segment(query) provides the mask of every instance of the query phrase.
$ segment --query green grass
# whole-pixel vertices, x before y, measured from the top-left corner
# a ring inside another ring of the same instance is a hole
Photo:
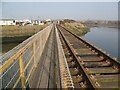
[[[32,25],[30,26],[2,26],[2,29],[0,29],[0,32],[2,32],[2,37],[9,37],[22,36],[29,36],[34,34],[38,32],[42,29],[46,27],[48,25]]]

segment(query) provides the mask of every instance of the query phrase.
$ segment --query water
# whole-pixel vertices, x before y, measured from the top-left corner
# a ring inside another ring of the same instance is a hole
[[[2,52],[3,54],[7,52],[12,49],[19,44],[21,43],[8,43],[6,44],[2,44]]]
[[[2,50],[0,50],[0,56],[1,56],[6,53],[10,50],[12,49],[19,44],[21,43],[16,43],[18,42],[14,43],[10,43],[2,44],[1,47],[2,45]]]
[[[90,29],[90,32],[89,32],[83,36],[81,37],[83,38],[89,42],[93,44],[99,48],[100,48],[108,53],[112,56],[118,58],[118,29],[116,28],[110,28],[100,27],[102,28],[98,27],[94,27]]]
[[[2,47],[2,50],[0,50],[0,56],[6,53],[10,50],[17,46],[18,45],[25,40],[31,36],[19,36],[17,37],[6,37],[2,38],[2,43],[3,41],[2,45],[0,42],[0,46]],[[0,49],[1,49],[1,48],[0,47]]]

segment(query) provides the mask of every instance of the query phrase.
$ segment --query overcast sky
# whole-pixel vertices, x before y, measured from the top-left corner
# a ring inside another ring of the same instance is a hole
[[[83,20],[90,20],[94,19],[101,20],[117,20],[118,18],[118,3],[116,2],[2,2],[2,18],[10,19],[14,18],[13,19],[45,19],[51,18],[52,19],[62,19],[67,18]]]

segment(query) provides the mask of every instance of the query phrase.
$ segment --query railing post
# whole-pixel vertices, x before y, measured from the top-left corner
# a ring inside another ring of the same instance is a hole
[[[34,67],[37,67],[36,60],[36,45],[35,40],[33,44],[33,49],[34,61]]]
[[[21,54],[19,58],[20,70],[20,74],[22,86],[22,89],[25,90],[25,86],[26,88],[25,83],[25,82],[24,69],[22,56]]]

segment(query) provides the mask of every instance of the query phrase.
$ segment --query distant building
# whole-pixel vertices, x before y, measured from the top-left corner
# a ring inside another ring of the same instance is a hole
[[[46,19],[48,20],[44,20],[47,22],[51,22],[51,19]]]
[[[45,23],[43,21],[39,21],[39,25],[44,25]]]
[[[16,25],[16,24],[15,20],[11,19],[1,19],[0,21],[0,25]]]
[[[20,20],[6,19],[1,19],[0,21],[0,25],[17,25],[21,26],[30,25],[44,25],[45,23],[43,21],[35,20],[23,19],[25,20]]]
[[[33,25],[39,25],[39,21],[38,20],[34,20],[32,21]]]
[[[32,21],[27,19],[25,20],[15,20],[17,26],[18,25],[22,26],[27,25],[32,25]]]
[[[32,20],[32,24],[35,25],[44,25],[44,22],[37,20]]]
[[[24,24],[23,20],[15,20],[16,24],[16,25],[23,26],[24,26]]]
[[[46,25],[47,24],[49,24],[53,21],[50,19],[49,19],[45,20]]]

